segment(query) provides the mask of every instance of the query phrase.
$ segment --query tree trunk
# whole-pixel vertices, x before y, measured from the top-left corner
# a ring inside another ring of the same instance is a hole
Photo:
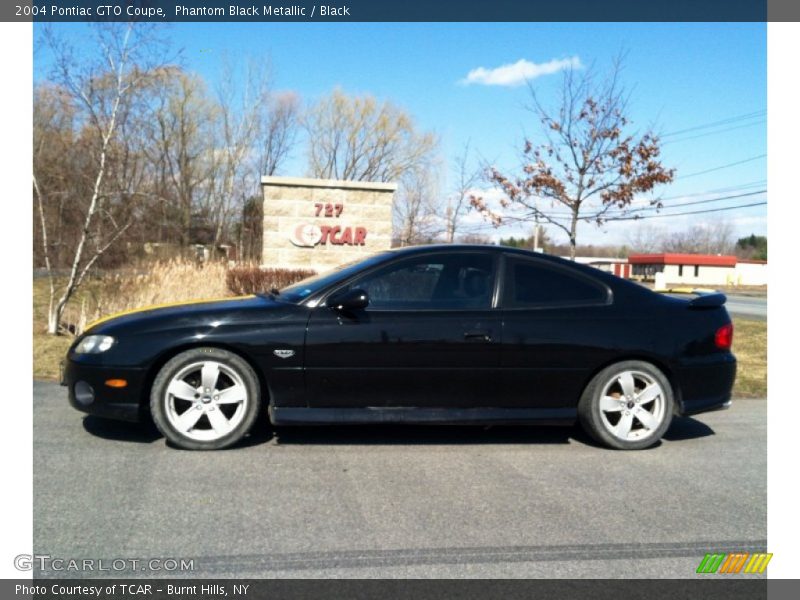
[[[576,257],[576,237],[577,233],[578,211],[574,210],[572,215],[570,229],[569,237],[570,243],[570,260],[574,261]]]
[[[446,239],[447,243],[452,244],[454,243],[455,233],[455,215],[452,206],[448,204],[447,213],[447,226]]]
[[[34,173],[33,180],[34,188],[37,198],[42,231],[42,241],[45,265],[49,282],[48,317],[48,334],[53,334],[57,333],[58,321],[53,322],[55,295],[55,287],[54,276],[49,256],[49,252],[47,232],[47,227],[41,191],[39,187],[37,178]]]

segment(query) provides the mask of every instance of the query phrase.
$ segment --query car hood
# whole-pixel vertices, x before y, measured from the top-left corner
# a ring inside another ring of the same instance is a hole
[[[85,329],[84,334],[112,334],[127,330],[144,331],[189,324],[200,325],[219,321],[223,322],[240,321],[258,313],[271,312],[291,305],[273,300],[264,296],[249,295],[247,296],[197,300],[148,306],[112,314],[93,322]]]

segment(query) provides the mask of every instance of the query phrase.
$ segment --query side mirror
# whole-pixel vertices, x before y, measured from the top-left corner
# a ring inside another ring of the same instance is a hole
[[[369,298],[367,292],[362,289],[354,288],[335,295],[328,299],[327,304],[329,307],[339,311],[347,311],[360,310],[366,308],[369,304]]]

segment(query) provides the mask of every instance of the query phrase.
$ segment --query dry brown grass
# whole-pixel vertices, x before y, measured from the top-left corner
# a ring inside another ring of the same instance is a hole
[[[161,304],[211,298],[219,298],[234,295],[226,288],[225,277],[227,269],[223,263],[208,263],[204,265],[187,261],[173,260],[155,263],[137,272],[127,271],[110,272],[89,282],[84,289],[84,294],[65,310],[63,320],[70,330],[80,333],[91,322],[108,315],[132,309]]]
[[[228,278],[229,269],[224,263],[199,263],[183,260],[172,260],[142,265],[128,270],[113,271],[87,281],[78,291],[65,310],[62,319],[63,330],[79,334],[93,321],[118,312],[155,305],[204,299],[220,298],[238,295],[245,284],[258,288],[283,287],[307,276],[313,272],[270,269],[258,274],[256,267],[239,268],[238,277]],[[34,372],[35,377],[57,378],[58,366],[73,338],[69,335],[51,336],[46,334],[48,295],[48,281],[43,278],[34,280],[33,287],[34,320],[33,324]]]
[[[763,321],[757,321],[741,319],[734,319],[734,336],[733,351],[737,358],[738,364],[737,378],[734,388],[734,397],[767,397],[767,323]]]
[[[69,332],[80,333],[93,321],[113,313],[155,304],[232,296],[225,284],[226,267],[218,262],[202,265],[186,261],[169,261],[149,265],[136,270],[109,272],[101,277],[88,280],[69,303],[63,314],[62,323]],[[69,335],[52,336],[46,333],[49,285],[47,279],[41,278],[33,281],[33,369],[35,377],[54,379],[58,377],[58,365],[74,338]]]

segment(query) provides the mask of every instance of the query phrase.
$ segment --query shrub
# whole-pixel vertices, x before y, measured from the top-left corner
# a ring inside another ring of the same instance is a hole
[[[280,289],[316,274],[314,270],[302,269],[287,269],[275,268],[263,269],[257,266],[237,266],[229,269],[226,274],[225,280],[229,291],[235,295],[243,295],[268,292],[273,288]]]

